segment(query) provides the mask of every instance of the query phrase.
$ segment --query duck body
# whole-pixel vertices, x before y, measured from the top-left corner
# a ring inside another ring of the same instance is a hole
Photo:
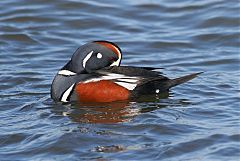
[[[121,59],[122,57],[120,48],[114,43],[106,41],[96,41],[84,45],[77,50],[73,55],[71,60],[59,71],[52,82],[51,91],[51,98],[56,101],[67,102],[75,101],[82,102],[110,102],[127,100],[136,98],[142,95],[158,94],[167,91],[172,87],[190,80],[194,78],[201,73],[196,73],[174,79],[170,79],[164,76],[154,68],[125,66],[120,66]]]

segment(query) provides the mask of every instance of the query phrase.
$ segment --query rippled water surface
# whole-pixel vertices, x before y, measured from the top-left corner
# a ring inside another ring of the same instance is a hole
[[[233,0],[203,0],[199,1],[191,0],[182,1],[174,0],[159,0],[115,1],[105,0],[101,1],[93,0],[84,1],[70,0],[37,0],[33,1],[21,0],[0,0],[0,122],[0,160],[124,160],[238,160],[240,156],[240,117],[239,106],[240,55],[240,2]],[[144,98],[135,102],[123,102],[104,104],[93,104],[63,105],[52,101],[49,94],[51,82],[58,69],[64,65],[78,46],[93,40],[107,40],[115,42],[122,48],[124,56],[122,64],[127,65],[141,66],[162,67],[162,71],[171,78],[190,73],[204,71],[202,75],[192,81],[172,89],[169,93],[152,98]]]

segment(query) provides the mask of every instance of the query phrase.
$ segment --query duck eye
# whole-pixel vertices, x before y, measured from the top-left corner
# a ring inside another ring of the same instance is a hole
[[[101,59],[102,58],[102,54],[100,53],[98,53],[97,56],[98,59]]]

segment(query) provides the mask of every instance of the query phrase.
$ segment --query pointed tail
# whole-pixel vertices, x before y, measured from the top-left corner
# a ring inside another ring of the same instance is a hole
[[[193,79],[199,75],[200,74],[204,72],[199,72],[197,73],[192,74],[177,78],[169,80],[168,83],[168,85],[166,85],[170,88],[186,82]]]

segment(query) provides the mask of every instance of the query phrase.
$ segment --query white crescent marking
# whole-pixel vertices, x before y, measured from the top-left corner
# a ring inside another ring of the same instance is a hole
[[[61,99],[62,102],[68,102],[67,99],[69,96],[75,84],[74,84],[70,86],[64,93]]]
[[[113,62],[110,66],[119,66],[120,65],[121,57],[122,56],[120,56],[117,61]]]
[[[117,47],[113,46],[118,52],[118,60],[112,63],[110,66],[119,66],[122,58],[122,55],[120,51]]]
[[[91,51],[83,60],[83,66],[85,69],[86,63],[91,57],[93,53],[93,51]]]

